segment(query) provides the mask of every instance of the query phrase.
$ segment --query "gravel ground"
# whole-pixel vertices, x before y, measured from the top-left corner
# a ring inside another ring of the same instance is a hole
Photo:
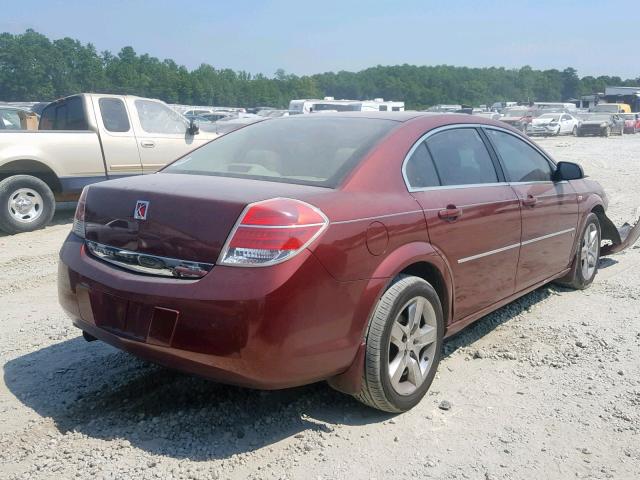
[[[640,478],[640,246],[600,262],[601,271],[591,289],[577,293],[548,285],[484,318],[445,344],[446,357],[428,395],[416,409],[397,417],[373,411],[321,384],[279,392],[261,392],[220,385],[153,366],[98,342],[86,343],[57,304],[55,276],[58,249],[70,228],[72,211],[58,213],[52,226],[38,232],[0,237],[0,359],[3,372],[0,388],[0,477],[14,479],[87,478],[133,478],[236,479],[253,478],[322,479],[345,478],[530,479],[611,478],[628,480]],[[556,158],[581,162],[588,174],[602,182],[611,197],[610,216],[621,223],[640,202],[640,135],[620,138],[556,138],[539,140]]]

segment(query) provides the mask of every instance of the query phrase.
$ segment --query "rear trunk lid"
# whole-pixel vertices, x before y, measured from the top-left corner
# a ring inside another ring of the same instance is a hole
[[[244,179],[199,175],[159,173],[146,176],[125,178],[92,185],[87,194],[85,217],[85,234],[88,241],[136,253],[194,262],[215,263],[228,236],[243,210],[250,203],[276,197],[298,198],[327,191],[327,188]],[[146,208],[138,209],[140,202],[146,202]]]

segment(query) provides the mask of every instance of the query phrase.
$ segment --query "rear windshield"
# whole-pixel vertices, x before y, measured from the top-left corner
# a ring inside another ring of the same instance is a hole
[[[394,121],[378,119],[325,117],[319,114],[300,117],[288,117],[266,120],[227,134],[194,151],[167,167],[163,172],[223,176],[322,186],[335,188],[381,137],[398,124]]]

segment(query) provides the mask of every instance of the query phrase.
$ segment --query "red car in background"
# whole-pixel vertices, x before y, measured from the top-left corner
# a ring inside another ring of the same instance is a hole
[[[620,115],[624,121],[624,134],[634,134],[640,130],[640,115],[637,113],[622,113],[618,115]]]
[[[420,402],[435,376],[443,340],[477,319],[548,282],[556,281],[573,288],[587,288],[596,275],[599,256],[618,252],[639,238],[640,225],[617,230],[606,216],[607,198],[599,184],[585,177],[579,165],[555,161],[518,131],[495,121],[465,115],[365,112],[286,117],[259,122],[221,137],[192,152],[156,174],[104,182],[85,188],[78,206],[72,231],[61,249],[59,271],[59,300],[88,340],[99,339],[151,361],[224,382],[265,389],[284,388],[323,380],[375,408],[392,412],[405,411]]]

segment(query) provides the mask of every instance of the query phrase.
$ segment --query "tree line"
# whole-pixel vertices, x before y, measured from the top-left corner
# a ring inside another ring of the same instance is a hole
[[[605,85],[628,86],[640,85],[640,77],[624,80],[617,76],[579,77],[574,68],[537,70],[527,66],[518,69],[457,67],[445,65],[431,66],[402,65],[373,67],[357,72],[342,71],[300,76],[288,74],[280,68],[273,77],[228,69],[218,69],[206,63],[191,71],[169,59],[160,60],[147,54],[138,55],[132,47],[123,47],[117,55],[107,51],[98,52],[94,45],[69,38],[51,40],[32,29],[20,34],[0,33],[0,101],[48,101],[68,95],[83,92],[130,94],[161,99],[169,103],[250,107],[255,106],[287,107],[290,100],[296,98],[321,98],[325,96],[352,99],[370,99],[378,97],[405,101],[407,109],[422,109],[435,104],[490,104],[497,101],[564,101],[585,94],[604,91]]]

